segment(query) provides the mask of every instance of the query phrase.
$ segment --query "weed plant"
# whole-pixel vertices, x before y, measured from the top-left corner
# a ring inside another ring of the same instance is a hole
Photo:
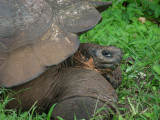
[[[119,98],[118,102],[117,113],[112,116],[114,120],[160,120],[160,29],[159,25],[160,21],[160,4],[159,0],[113,0],[113,5],[106,11],[102,13],[102,22],[90,31],[80,36],[81,42],[86,42],[97,43],[103,45],[113,45],[118,47],[122,49],[124,54],[123,61],[121,67],[123,74],[123,78],[121,86],[116,90],[118,94]],[[15,110],[9,110],[5,109],[6,103],[11,100],[8,96],[5,96],[4,99],[1,99],[0,106],[0,120],[39,120],[50,119],[50,114],[54,106],[52,108],[48,114],[39,115],[34,112],[35,106],[32,107],[30,111],[22,113]],[[5,91],[3,88],[0,92],[0,94],[5,95]],[[96,119],[95,120],[100,117],[95,117],[90,120]],[[60,117],[57,117],[61,120],[64,120]],[[143,22],[140,18],[143,18]],[[102,110],[106,108],[102,108]]]

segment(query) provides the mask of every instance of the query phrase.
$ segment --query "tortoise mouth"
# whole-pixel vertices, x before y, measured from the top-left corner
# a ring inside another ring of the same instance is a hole
[[[98,65],[96,65],[96,69],[101,69],[106,70],[104,69],[108,70],[112,70],[111,71],[116,69],[118,66],[117,64],[106,63],[102,63]]]

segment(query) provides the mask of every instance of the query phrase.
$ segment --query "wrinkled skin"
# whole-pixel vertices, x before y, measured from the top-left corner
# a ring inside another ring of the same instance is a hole
[[[82,118],[88,119],[93,116],[96,110],[102,107],[105,107],[114,111],[115,111],[114,105],[117,100],[117,95],[111,84],[101,75],[101,71],[97,70],[100,66],[100,69],[106,69],[110,71],[104,74],[109,78],[111,77],[107,75],[115,71],[117,67],[111,67],[114,66],[120,65],[120,63],[122,58],[122,54],[121,50],[115,47],[111,46],[101,46],[93,44],[81,44],[81,45],[78,51],[83,57],[79,60],[84,62],[78,63],[80,62],[76,59],[77,53],[76,53],[65,61],[58,65],[48,68],[48,70],[32,81],[12,88],[14,92],[22,91],[13,96],[17,99],[8,103],[7,108],[22,108],[22,111],[29,110],[36,101],[36,106],[38,106],[37,110],[41,113],[42,112],[47,112],[51,107],[55,103],[59,103],[54,109],[52,116],[52,118],[57,120],[57,115],[67,120],[73,120],[75,114],[77,119],[84,119]],[[110,114],[108,110],[104,110],[99,113],[105,116],[105,119],[110,119]],[[93,69],[89,70],[90,68],[85,67],[85,64],[81,64],[85,63],[94,65]],[[102,51],[107,51],[107,54],[106,54]],[[20,100],[21,104],[17,101]],[[85,53],[82,52],[85,51]],[[21,90],[24,89],[24,91]]]
[[[79,53],[81,53],[81,57],[79,58],[78,56],[78,60],[76,60],[74,60],[75,64],[75,66],[78,66],[90,69],[95,70],[101,73],[110,83],[115,89],[121,84],[121,79],[122,79],[120,67],[119,67],[121,63],[122,57],[122,51],[118,48],[114,46],[101,46],[96,44],[88,43],[85,43],[81,44],[76,54],[74,55],[76,59],[78,54],[79,57]]]
[[[112,46],[101,46],[96,44],[88,43],[89,44],[84,43],[82,44],[81,44],[78,51],[80,51],[80,53],[84,56],[85,56],[86,61],[90,59],[91,58],[93,58],[95,68],[98,69],[109,69],[113,70],[119,65],[120,65],[122,58],[122,52],[119,48]]]

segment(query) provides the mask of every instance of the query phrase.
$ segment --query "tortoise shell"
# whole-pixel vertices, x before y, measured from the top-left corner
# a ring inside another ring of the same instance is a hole
[[[12,87],[17,85],[22,84],[35,78],[45,71],[46,67],[56,65],[64,60],[74,53],[78,49],[79,45],[79,41],[77,35],[79,33],[84,32],[92,28],[100,21],[101,17],[99,13],[95,8],[99,8],[100,6],[104,6],[108,7],[112,2],[98,2],[82,0],[0,0],[0,84],[6,87]]]

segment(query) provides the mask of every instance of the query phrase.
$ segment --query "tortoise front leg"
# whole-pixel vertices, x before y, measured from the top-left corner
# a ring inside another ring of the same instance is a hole
[[[79,68],[66,68],[61,71],[62,73],[59,83],[61,83],[60,87],[58,89],[59,93],[57,96],[56,100],[58,103],[53,112],[52,117],[56,120],[58,115],[66,120],[74,120],[74,115],[78,120],[80,119],[84,119],[88,120],[89,118],[93,117],[97,110],[103,107],[105,107],[111,110],[115,111],[114,104],[115,103],[117,99],[117,95],[115,91],[109,83],[102,75],[95,71]],[[99,113],[100,114],[104,116],[106,117],[104,118],[110,119],[110,114],[108,110],[104,110]]]
[[[75,116],[77,120],[83,119],[88,120],[93,117],[101,114],[104,117],[110,118],[110,116],[107,110],[106,111],[102,111],[99,113],[97,113],[97,109],[98,110],[103,107],[106,107],[105,103],[100,100],[90,97],[85,97],[75,96],[77,97],[69,98],[60,102],[59,103],[55,108],[53,114],[53,118],[57,120],[59,120],[55,117],[59,116],[63,118],[65,119],[63,120],[74,120],[74,118]]]

